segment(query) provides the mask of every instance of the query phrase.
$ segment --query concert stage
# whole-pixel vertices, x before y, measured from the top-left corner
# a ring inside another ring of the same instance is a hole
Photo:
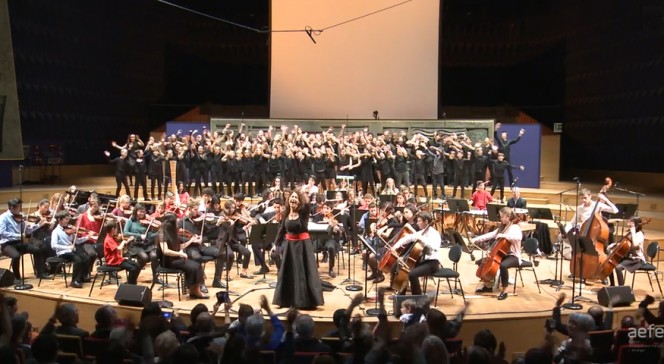
[[[460,336],[466,345],[470,345],[474,334],[481,329],[489,328],[506,344],[509,360],[512,353],[522,352],[540,343],[544,336],[544,320],[549,317],[556,298],[560,292],[565,292],[570,299],[572,295],[571,280],[567,278],[569,271],[569,261],[562,261],[564,286],[559,290],[543,284],[539,294],[533,273],[523,270],[523,287],[518,280],[516,294],[512,294],[513,286],[508,287],[509,297],[503,301],[497,301],[497,293],[480,295],[473,293],[480,283],[475,275],[477,266],[465,252],[458,265],[463,289],[470,304]],[[118,306],[114,299],[116,291],[115,285],[105,286],[100,290],[98,281],[89,298],[90,283],[84,284],[84,289],[66,288],[61,276],[52,281],[42,281],[41,286],[37,288],[38,280],[33,278],[30,260],[26,257],[26,275],[35,288],[27,291],[17,291],[10,287],[2,289],[5,293],[19,298],[19,310],[30,311],[30,319],[36,327],[41,328],[53,311],[55,301],[62,295],[64,300],[76,304],[80,312],[80,326],[87,330],[94,330],[94,313],[97,308],[106,304],[117,306],[121,316],[132,316],[137,323],[140,311],[137,307]],[[332,315],[336,309],[347,307],[356,292],[348,291],[344,282],[348,277],[348,254],[346,250],[338,262],[339,268],[337,277],[333,279],[327,275],[328,263],[320,263],[319,272],[322,279],[337,287],[330,292],[324,292],[325,305],[306,313],[314,317],[317,323],[317,332],[322,333],[332,325]],[[266,295],[270,301],[274,291],[267,283],[258,283],[262,276],[246,279],[240,278],[234,266],[231,272],[230,290],[238,294],[232,297],[235,309],[241,303],[249,304],[257,309],[260,295]],[[656,284],[652,293],[646,275],[637,275],[634,291],[637,301],[628,307],[617,308],[613,323],[617,324],[623,315],[634,314],[639,301],[647,294],[655,296],[658,300],[662,298]],[[179,302],[176,287],[165,290],[165,298],[174,303],[175,310],[187,320],[190,311],[197,303],[205,303],[210,309],[215,301],[215,293],[220,290],[209,287],[211,299],[205,300],[190,300],[185,296]],[[450,318],[463,307],[463,298],[459,295],[450,296],[447,284],[443,280],[436,308],[447,314]],[[552,188],[536,190],[522,189],[522,193],[527,199],[549,205],[553,210],[557,205],[552,191],[563,191],[567,185],[561,184]],[[67,186],[30,187],[23,188],[26,211],[29,200],[34,204],[39,199],[64,190]],[[556,260],[538,257],[537,278],[541,280],[555,278]],[[359,282],[364,293],[364,275],[359,254],[350,257],[352,278]],[[364,314],[366,310],[374,307],[375,286],[370,284],[367,288],[370,299],[362,303],[356,312],[360,314],[367,323],[377,320]],[[101,193],[115,191],[111,178],[105,178],[102,184],[90,185],[78,183],[80,189],[94,188]],[[599,282],[584,286],[580,295],[597,302],[597,291],[603,287]],[[664,233],[651,227],[658,226],[660,222],[644,227],[648,240],[661,239]],[[150,268],[146,267],[139,277],[139,285],[150,287]],[[19,189],[0,191],[2,201],[18,196]],[[214,267],[212,262],[206,265],[207,284],[211,285]],[[447,249],[441,249],[442,260],[445,267],[452,267]],[[389,317],[394,326],[393,335],[397,337],[401,324],[396,318]],[[158,290],[160,286],[155,286],[152,296],[154,301],[161,300],[162,291]],[[428,280],[427,295],[435,295],[435,282]],[[266,277],[268,281],[276,281],[276,271],[274,265]],[[9,259],[4,257],[0,259],[0,268],[9,268]],[[564,195],[567,204],[574,204],[572,192]],[[388,298],[386,304],[388,311],[392,312],[392,301]],[[218,313],[216,318],[219,323],[223,322],[223,313]],[[592,304],[582,301],[584,311]],[[651,213],[656,220],[661,213],[656,211]],[[275,313],[284,313],[285,309],[274,308]],[[626,282],[631,283],[632,277],[628,272]],[[509,274],[513,278],[516,272],[513,268]],[[388,278],[380,286],[388,286]],[[476,251],[474,257],[479,258],[481,254]],[[574,311],[564,310],[564,315]],[[251,265],[250,271],[258,270]],[[648,197],[655,200],[662,197]]]

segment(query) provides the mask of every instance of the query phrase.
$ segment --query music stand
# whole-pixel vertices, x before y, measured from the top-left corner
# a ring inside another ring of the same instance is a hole
[[[384,204],[382,203],[389,202],[394,203],[396,198],[396,195],[380,195],[378,196],[380,204],[379,206],[381,206]]]
[[[583,259],[584,255],[589,255],[597,258],[598,254],[591,239],[588,238],[579,234],[570,233],[568,235],[568,239],[574,250],[572,258],[574,262],[572,274],[573,278],[578,278],[579,284],[579,296],[575,296],[575,288],[576,284],[573,280],[572,289],[572,298],[570,302],[562,305],[565,308],[573,310],[579,310],[584,307],[574,301],[584,299],[592,302],[592,300],[584,297],[581,295],[582,291],[583,273]],[[582,254],[579,260],[578,273],[578,277],[576,273],[577,268],[576,261],[577,254]]]
[[[343,195],[342,196],[343,201],[347,201],[348,197],[348,195],[347,191],[339,191],[329,190],[327,191],[326,192],[326,200],[335,200],[335,196],[337,192],[339,192]]]
[[[489,221],[494,222],[500,222],[500,218],[499,213],[500,209],[501,209],[507,205],[499,204],[487,204],[486,209],[487,207],[487,216]]]

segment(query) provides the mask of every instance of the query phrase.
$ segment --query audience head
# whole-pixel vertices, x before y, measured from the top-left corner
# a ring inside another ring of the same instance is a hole
[[[198,316],[199,315],[204,312],[209,312],[209,311],[208,307],[204,304],[203,303],[199,303],[193,307],[190,313],[190,318],[192,325],[193,326]]]
[[[112,306],[108,305],[104,305],[98,309],[95,313],[96,329],[104,328],[111,328],[117,320],[117,312]]]
[[[422,346],[422,351],[426,360],[426,364],[445,364],[449,363],[449,355],[447,351],[446,347],[443,341],[440,337],[433,335],[428,335],[424,340]]]
[[[485,348],[477,346],[471,346],[467,351],[467,364],[491,364],[492,360],[492,356],[490,354]]]
[[[245,326],[245,333],[249,339],[258,339],[263,335],[264,331],[264,320],[262,316],[258,314],[253,314],[246,319]]]
[[[603,323],[603,320],[604,312],[602,307],[597,305],[592,305],[588,310],[588,314],[593,318],[596,325],[599,326]]]
[[[427,313],[426,318],[426,322],[429,327],[429,330],[432,335],[435,335],[442,339],[448,339],[445,336],[445,326],[447,322],[446,315],[442,312],[436,309],[430,309]]]
[[[546,351],[542,348],[531,348],[525,353],[523,364],[531,364],[550,363],[554,360],[551,353]]]
[[[79,319],[79,314],[77,309],[74,304],[70,303],[64,303],[58,307],[57,311],[56,316],[58,320],[62,326],[74,326],[78,323]]]
[[[166,330],[160,334],[155,338],[154,348],[156,356],[157,356],[161,359],[167,358],[173,355],[173,353],[177,350],[179,346],[179,342],[174,332],[170,330]]]
[[[593,330],[595,325],[595,321],[591,315],[583,313],[571,313],[568,322],[568,326],[570,333],[570,337],[574,333],[587,333]]]
[[[620,328],[623,329],[634,328],[638,326],[634,317],[630,315],[626,315],[621,319]]]
[[[484,348],[490,353],[494,353],[497,347],[497,340],[495,336],[491,331],[487,329],[483,329],[475,334],[474,339],[473,345]]]
[[[342,323],[342,320],[345,316],[347,312],[347,310],[343,308],[339,309],[337,309],[333,314],[333,322],[335,326],[335,327],[339,328]]]
[[[214,332],[215,328],[215,324],[213,319],[209,312],[201,312],[197,317],[194,326],[194,331],[198,334],[208,334]]]
[[[238,320],[243,324],[245,323],[248,317],[254,314],[254,310],[253,310],[252,306],[245,304],[240,304],[238,311]]]
[[[304,339],[308,338],[312,338],[314,335],[314,322],[311,316],[305,314],[301,314],[303,315],[299,315],[295,321],[295,329],[299,337]]]

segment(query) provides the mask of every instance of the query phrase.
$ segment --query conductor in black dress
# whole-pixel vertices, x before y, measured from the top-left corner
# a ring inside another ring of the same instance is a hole
[[[273,250],[280,246],[283,250],[283,258],[273,299],[273,304],[283,307],[293,307],[307,309],[311,309],[324,304],[321,282],[317,268],[315,256],[315,250],[308,231],[309,205],[306,195],[302,191],[298,190],[291,194],[286,205],[285,216],[278,231]]]

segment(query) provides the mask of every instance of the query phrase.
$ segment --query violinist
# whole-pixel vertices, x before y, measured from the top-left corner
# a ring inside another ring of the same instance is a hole
[[[251,251],[246,247],[247,243],[247,234],[244,227],[256,221],[249,216],[247,210],[239,207],[238,201],[242,201],[244,197],[242,193],[239,193],[234,196],[235,202],[231,201],[227,201],[224,206],[224,213],[230,222],[226,225],[226,229],[224,233],[219,232],[221,237],[223,234],[225,244],[233,251],[240,254],[242,261],[242,271],[239,276],[242,278],[251,279],[254,277],[247,272],[251,257]],[[227,266],[230,270],[232,264]]]
[[[265,212],[256,216],[256,219],[262,223],[271,224],[280,224],[283,219],[283,200],[280,198],[276,198],[272,200],[271,212]],[[261,268],[253,274],[257,275],[267,273],[270,271],[264,256],[264,251],[269,251],[272,243],[272,241],[263,241],[263,244],[252,244],[252,248],[255,264]]]
[[[311,218],[317,218],[315,217],[323,214],[323,210],[326,200],[325,201],[325,196],[322,194],[317,194],[313,197],[314,202],[311,207]],[[336,200],[339,201],[341,200]]]
[[[50,240],[51,232],[56,223],[53,212],[51,213],[49,200],[43,199],[39,201],[37,210],[29,215],[27,225],[34,224],[38,228],[30,234],[29,247],[28,251],[34,254],[34,262],[36,277],[46,277],[49,275],[45,273],[45,259],[54,256],[55,252],[50,248]],[[39,254],[35,254],[31,249],[33,248]]]
[[[182,269],[185,273],[185,283],[189,288],[189,292],[190,298],[199,299],[206,299],[210,297],[205,296],[201,288],[204,284],[204,273],[200,262],[189,258],[189,254],[183,252],[191,245],[198,245],[199,238],[194,237],[183,243],[177,230],[177,217],[173,214],[167,213],[164,218],[158,238],[159,246],[163,255],[162,264],[167,268]]]
[[[142,267],[136,262],[123,257],[123,252],[129,243],[135,239],[133,236],[126,239],[119,233],[118,223],[114,220],[107,220],[104,225],[107,233],[104,239],[104,248],[103,248],[106,265],[111,266],[120,267],[126,270],[128,274],[127,283],[130,284],[137,284],[137,279]]]
[[[518,223],[513,223],[516,217],[512,209],[508,207],[503,207],[499,212],[501,225],[495,230],[483,235],[470,239],[473,244],[491,240],[496,241],[500,239],[505,239],[509,241],[510,246],[508,255],[502,258],[499,272],[501,287],[501,292],[498,297],[498,301],[506,299],[508,295],[506,291],[509,284],[509,277],[508,268],[518,267],[521,263],[521,255],[523,234],[521,228]],[[476,293],[483,293],[492,292],[491,282],[484,282],[484,286],[476,290]]]
[[[175,204],[174,195],[170,190],[165,193],[165,197],[163,202],[164,208],[164,212],[167,213],[171,213],[175,214],[178,218],[181,218],[184,214],[185,210],[183,209],[179,206]]]
[[[645,236],[642,228],[643,222],[641,218],[637,216],[635,216],[629,219],[629,231],[631,243],[630,250],[627,256],[626,255],[615,268],[619,287],[624,285],[624,271],[626,270],[632,273],[646,264],[644,249]],[[615,243],[608,246],[608,250],[611,251],[615,248],[618,243]],[[609,275],[612,286],[614,282],[613,275]]]
[[[317,223],[323,223],[328,224],[327,232],[327,236],[318,238],[316,242],[316,250],[325,252],[323,262],[324,262],[329,258],[329,276],[334,279],[336,275],[334,268],[336,254],[340,247],[338,242],[343,239],[345,234],[344,227],[348,225],[342,225],[340,221],[341,213],[335,215],[333,211],[334,204],[330,201],[327,201],[323,207],[323,214],[314,217],[313,221]]]
[[[117,206],[112,210],[111,214],[120,218],[125,219],[129,218],[132,214],[131,197],[128,195],[123,195],[118,198],[117,202]]]
[[[215,271],[213,281],[213,287],[221,288],[221,275],[225,256],[219,253],[219,247],[203,244],[210,242],[204,239],[203,215],[199,215],[198,208],[200,202],[196,199],[190,199],[183,217],[177,220],[176,226],[178,235],[181,243],[184,244],[191,242],[184,251],[191,260],[201,263],[204,256],[215,257]],[[200,288],[203,293],[207,293],[208,290],[203,281]]]
[[[403,225],[396,218],[394,214],[395,210],[392,203],[388,201],[385,201],[382,206],[382,212],[376,223],[376,232],[378,236],[387,241],[391,241],[395,237],[398,232],[398,228],[403,227]]]
[[[55,216],[55,212],[56,213],[65,209],[65,201],[63,198],[63,194],[61,193],[54,193],[49,200],[49,206],[53,216]]]
[[[91,199],[88,203],[89,206],[86,212],[78,216],[77,226],[81,228],[78,232],[78,237],[86,238],[82,242],[77,240],[78,247],[83,249],[90,258],[90,262],[94,262],[98,257],[98,252],[103,252],[103,242],[98,242],[99,235],[102,227],[103,216],[99,210],[99,201],[95,199]]]
[[[577,208],[575,214],[565,227],[565,231],[568,232],[574,228],[580,228],[586,220],[590,218],[595,204],[597,204],[596,212],[607,212],[613,214],[618,213],[618,209],[603,193],[599,193],[597,202],[593,201],[591,191],[585,188],[581,190],[582,199],[581,197],[581,203]]]
[[[29,234],[41,227],[39,224],[26,225],[21,212],[22,208],[22,200],[15,198],[8,201],[8,210],[0,216],[0,250],[2,254],[10,258],[12,270],[17,280],[21,280],[20,260],[21,254],[30,253],[35,256],[35,264],[39,264],[40,269],[35,273],[43,275],[45,266],[45,252],[40,247],[35,245],[30,242],[26,243],[23,242],[24,234]]]
[[[439,232],[431,226],[433,218],[430,212],[419,212],[417,215],[417,224],[420,230],[412,234],[407,235],[400,239],[392,246],[392,250],[397,250],[407,244],[419,242],[424,245],[424,256],[417,264],[415,268],[411,269],[408,274],[412,295],[419,295],[422,293],[419,281],[419,277],[432,275],[438,270],[441,265],[439,254],[439,250],[441,243],[441,237]]]
[[[395,201],[395,207],[405,207],[406,205],[406,199],[405,195],[401,192],[400,192],[396,194]]]
[[[69,226],[70,218],[69,212],[63,211],[56,213],[55,217],[57,224],[51,235],[51,246],[57,256],[63,259],[67,262],[73,262],[73,270],[72,281],[70,286],[74,288],[82,288],[82,282],[89,282],[89,277],[86,279],[86,275],[89,271],[91,264],[90,256],[81,249],[74,249],[76,243],[84,238],[76,238],[75,233],[76,228],[70,225]]]
[[[210,210],[212,206],[211,201],[213,196],[215,196],[214,190],[212,188],[206,187],[207,188],[203,188],[199,203],[198,210],[201,213],[205,213],[209,210]]]
[[[358,226],[359,225],[360,230],[364,232],[368,232],[369,231],[368,220],[377,220],[378,216],[378,209],[375,203],[371,203],[369,206],[369,210],[361,216]]]
[[[99,199],[98,195],[95,191],[91,191],[89,195],[86,203],[81,205],[77,207],[77,215],[85,213],[88,210],[90,201],[95,200],[99,201]]]
[[[153,281],[158,282],[158,276],[156,270],[159,265],[155,240],[159,229],[160,221],[146,216],[146,208],[144,204],[138,203],[134,208],[131,216],[125,223],[123,232],[126,237],[130,238],[134,237],[134,243],[128,246],[127,249],[130,257],[135,257],[139,264],[141,270],[149,260],[151,264]]]

